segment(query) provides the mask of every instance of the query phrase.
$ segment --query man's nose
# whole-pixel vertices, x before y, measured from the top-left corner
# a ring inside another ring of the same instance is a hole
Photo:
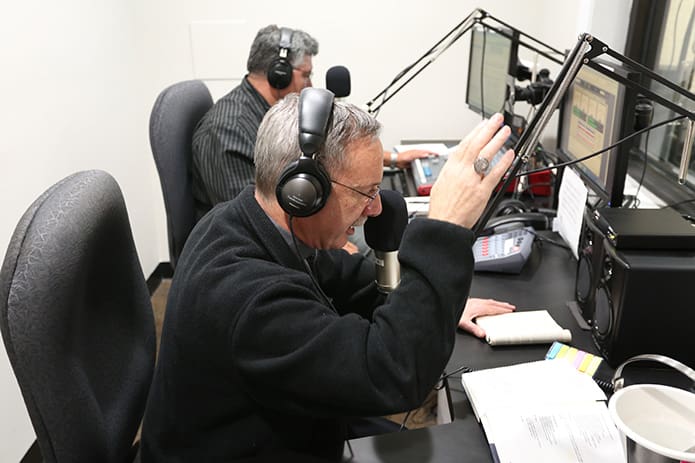
[[[370,201],[366,208],[364,212],[366,216],[373,217],[378,216],[382,211],[381,195],[377,194],[374,200]]]

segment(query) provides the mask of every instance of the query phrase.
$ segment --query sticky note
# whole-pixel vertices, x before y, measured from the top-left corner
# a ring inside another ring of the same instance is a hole
[[[578,353],[578,349],[574,348],[575,347],[570,347],[565,355],[566,359],[570,361],[571,362],[573,362],[576,357],[577,353]]]
[[[586,355],[586,352],[582,351],[577,351],[577,352],[573,360],[573,365],[576,369],[580,370],[580,366]]]
[[[567,354],[569,350],[569,346],[565,345],[562,345],[555,358],[558,359],[564,358],[566,354]]]
[[[602,357],[594,356],[587,368],[585,372],[587,374],[593,376],[596,372],[600,365],[602,361]]]
[[[587,353],[583,358],[578,367],[578,370],[582,372],[586,372],[587,368],[590,364],[594,357],[594,355],[592,354]]]
[[[561,342],[554,341],[551,347],[546,355],[546,359],[554,359],[564,344],[560,343]]]

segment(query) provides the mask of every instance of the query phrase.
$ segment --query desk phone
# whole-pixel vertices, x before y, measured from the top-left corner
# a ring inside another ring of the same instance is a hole
[[[428,196],[434,182],[438,176],[441,169],[448,158],[448,154],[443,154],[439,156],[432,156],[425,158],[417,158],[412,163],[412,174],[417,193],[420,196]]]
[[[474,271],[508,273],[519,274],[531,253],[534,239],[533,227],[523,227],[491,235],[478,237],[473,247],[474,259]]]

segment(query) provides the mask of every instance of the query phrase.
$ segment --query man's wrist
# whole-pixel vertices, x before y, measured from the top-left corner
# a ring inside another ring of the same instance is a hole
[[[395,152],[391,152],[390,159],[390,167],[395,169],[396,167],[397,169],[398,153],[394,151]]]

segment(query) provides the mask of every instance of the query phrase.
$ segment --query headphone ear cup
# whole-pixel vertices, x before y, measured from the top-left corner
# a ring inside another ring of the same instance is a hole
[[[514,199],[506,199],[501,201],[495,210],[493,214],[494,217],[509,215],[519,213],[528,212],[528,208],[522,201]]]
[[[276,198],[283,210],[292,216],[305,217],[315,214],[323,208],[330,194],[331,188],[331,182],[323,167],[312,158],[302,155],[299,159],[288,165],[281,174],[276,187]]]
[[[281,90],[287,88],[291,84],[293,69],[289,62],[283,58],[276,58],[271,64],[267,73],[267,79],[272,88]]]
[[[293,75],[293,68],[289,61],[290,50],[293,34],[293,29],[283,27],[280,30],[280,37],[278,47],[278,56],[273,60],[268,69],[267,74],[267,79],[272,88],[281,90],[287,88],[291,84]]]

